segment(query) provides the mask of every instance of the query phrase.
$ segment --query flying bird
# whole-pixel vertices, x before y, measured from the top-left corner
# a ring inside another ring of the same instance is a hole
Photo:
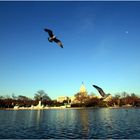
[[[104,94],[106,93],[102,90],[103,89],[95,85],[92,86],[95,88],[96,88],[102,97],[103,99],[108,97],[110,94]]]
[[[62,49],[63,47],[63,45],[61,41],[57,39],[55,35],[53,34],[52,30],[48,29],[45,28],[44,30],[46,33],[47,31],[49,35],[48,40],[49,42],[53,42],[53,41],[57,43]]]

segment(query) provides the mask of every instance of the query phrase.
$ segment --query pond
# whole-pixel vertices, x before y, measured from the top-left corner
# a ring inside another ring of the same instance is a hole
[[[59,139],[95,139],[93,138],[99,139],[106,138],[117,139],[115,138],[123,139],[127,138],[128,139],[140,139],[140,108],[131,108],[126,109],[122,108],[113,109],[107,108],[102,108],[92,109],[86,108],[84,109],[71,109],[37,110],[0,110],[0,138],[5,139],[52,139],[50,138]]]

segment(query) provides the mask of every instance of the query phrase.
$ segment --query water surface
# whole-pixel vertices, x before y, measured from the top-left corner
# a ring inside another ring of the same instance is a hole
[[[120,108],[118,109],[100,108],[97,109],[73,109],[51,110],[0,110],[0,138],[9,139],[9,138],[20,139],[20,138],[24,139],[28,138],[37,139],[44,139],[53,138],[57,139],[59,138],[63,139],[65,138],[70,139],[99,138],[116,138],[123,139],[121,138],[136,139],[140,139],[140,109],[134,108],[128,109],[124,109]]]

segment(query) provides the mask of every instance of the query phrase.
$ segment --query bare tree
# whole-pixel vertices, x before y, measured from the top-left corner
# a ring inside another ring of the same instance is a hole
[[[123,93],[121,94],[124,99],[128,94],[126,93],[128,92],[123,91],[125,92],[121,92]]]
[[[16,100],[18,98],[13,92],[12,95],[12,99]]]
[[[44,90],[38,90],[37,93],[35,93],[34,99],[37,100],[51,100],[51,99],[47,94],[47,92],[46,94]]]
[[[28,97],[21,95],[19,95],[18,98],[18,100],[22,100],[25,101],[29,99]]]

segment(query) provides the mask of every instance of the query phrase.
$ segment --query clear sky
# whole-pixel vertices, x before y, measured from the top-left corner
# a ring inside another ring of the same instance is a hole
[[[102,2],[97,2],[93,1],[89,2],[46,2],[9,2],[0,2],[0,95],[13,95],[11,94],[33,97],[38,90],[43,90],[53,99],[59,96],[67,95],[68,96],[72,96],[78,92],[83,81],[88,93],[94,92],[98,95],[96,89],[92,87],[92,83],[101,87],[106,93],[110,93],[113,95],[116,93],[125,91],[129,93],[134,93],[140,96],[140,2]],[[58,44],[47,42],[48,34],[42,30],[45,28],[53,29],[55,35],[64,43],[64,50],[56,45]]]

